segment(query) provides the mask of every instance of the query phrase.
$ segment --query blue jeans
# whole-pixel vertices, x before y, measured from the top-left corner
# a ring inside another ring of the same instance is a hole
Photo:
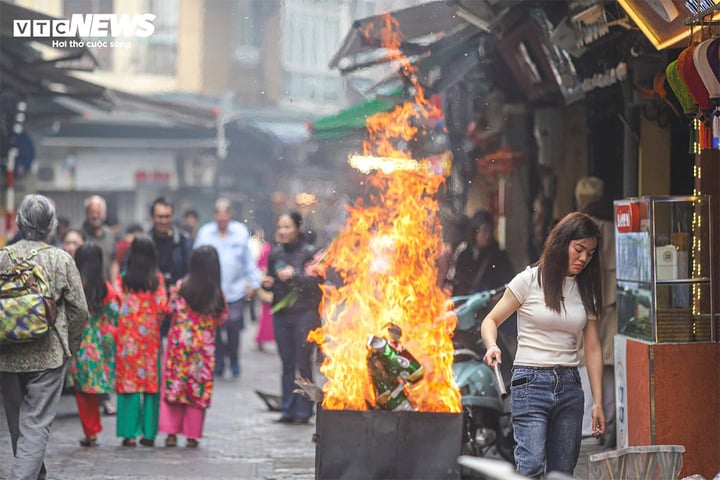
[[[301,395],[294,393],[296,374],[312,381],[312,354],[315,346],[306,340],[309,331],[320,326],[320,321],[316,311],[292,312],[281,310],[273,314],[273,323],[275,338],[282,364],[282,373],[281,382],[282,392],[281,409],[283,418],[298,420],[308,420],[313,414],[313,402]]]
[[[578,371],[576,367],[538,367],[514,366],[511,384],[511,400],[514,437],[517,443],[514,455],[518,472],[527,476],[539,478],[547,472],[557,471],[572,475],[578,459],[581,443],[584,396]]]

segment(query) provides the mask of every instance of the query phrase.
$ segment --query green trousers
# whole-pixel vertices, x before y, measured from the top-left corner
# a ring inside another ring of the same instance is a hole
[[[152,441],[158,433],[159,409],[159,393],[132,393],[130,394],[117,394],[117,436],[123,438],[135,438],[141,436]]]

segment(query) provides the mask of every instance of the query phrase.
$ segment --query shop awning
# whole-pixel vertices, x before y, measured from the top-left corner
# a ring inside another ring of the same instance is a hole
[[[401,95],[401,89],[397,89],[392,95],[375,98],[360,104],[352,106],[330,116],[324,117],[310,123],[310,131],[313,138],[317,140],[327,140],[346,137],[355,133],[364,133],[367,118],[381,112],[387,112],[391,110],[404,99]]]
[[[400,49],[403,54],[409,57],[426,55],[444,39],[458,35],[471,36],[480,32],[491,32],[501,15],[495,13],[485,0],[440,0],[391,12],[390,15],[398,22],[400,35],[403,40]],[[373,25],[380,25],[383,19],[383,15],[376,15],[355,21],[346,36],[342,45],[329,62],[330,68],[338,68],[343,73],[391,61],[393,55],[381,43],[381,28],[368,28]]]
[[[437,42],[436,51],[415,61],[416,73],[421,85],[426,89],[425,94],[426,98],[433,94],[442,92],[464,78],[466,73],[479,65],[480,59],[477,51],[480,40],[481,33],[477,30],[460,32]],[[397,73],[378,81],[369,91],[377,96],[360,104],[352,106],[337,113],[317,120],[310,124],[312,137],[317,140],[326,140],[345,137],[364,131],[367,118],[377,113],[390,111],[396,105],[408,98],[403,95],[403,81]],[[379,95],[380,91],[390,91],[389,95]]]
[[[73,76],[73,71],[92,71],[99,63],[87,47],[70,47],[70,40],[81,40],[79,36],[75,38],[33,37],[14,37],[13,30],[15,20],[52,20],[52,17],[0,0],[0,91],[12,91],[27,98],[32,97],[50,98],[61,96],[71,97],[101,108],[112,108],[113,101],[106,88]]]

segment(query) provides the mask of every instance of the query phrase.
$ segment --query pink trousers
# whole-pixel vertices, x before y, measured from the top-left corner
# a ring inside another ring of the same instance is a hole
[[[198,439],[202,437],[205,413],[205,409],[188,405],[172,404],[161,399],[159,418],[159,431],[169,434],[180,434],[191,439]]]

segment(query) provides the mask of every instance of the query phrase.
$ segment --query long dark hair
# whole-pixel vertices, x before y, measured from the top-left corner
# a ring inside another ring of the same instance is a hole
[[[128,250],[128,259],[126,271],[123,280],[123,285],[132,291],[155,291],[159,283],[156,275],[157,271],[157,253],[153,241],[148,237],[144,235],[139,235],[134,238]]]
[[[89,242],[79,246],[75,254],[75,261],[80,274],[84,290],[86,300],[90,313],[96,313],[101,311],[104,306],[104,300],[107,296],[108,290],[104,277],[103,270],[103,256],[102,249],[97,243]]]
[[[217,251],[213,246],[205,245],[194,249],[191,255],[189,273],[182,283],[178,293],[184,298],[191,309],[200,313],[221,313],[225,307],[225,301],[222,293],[220,281],[220,266]]]
[[[541,257],[537,264],[539,268],[539,281],[543,289],[546,305],[550,309],[559,313],[561,309],[563,281],[568,271],[568,249],[571,241],[589,238],[596,238],[598,243],[597,249],[590,260],[576,277],[577,286],[586,312],[599,318],[602,301],[600,242],[602,241],[599,226],[588,216],[579,212],[574,212],[567,215],[553,228],[548,237]]]

